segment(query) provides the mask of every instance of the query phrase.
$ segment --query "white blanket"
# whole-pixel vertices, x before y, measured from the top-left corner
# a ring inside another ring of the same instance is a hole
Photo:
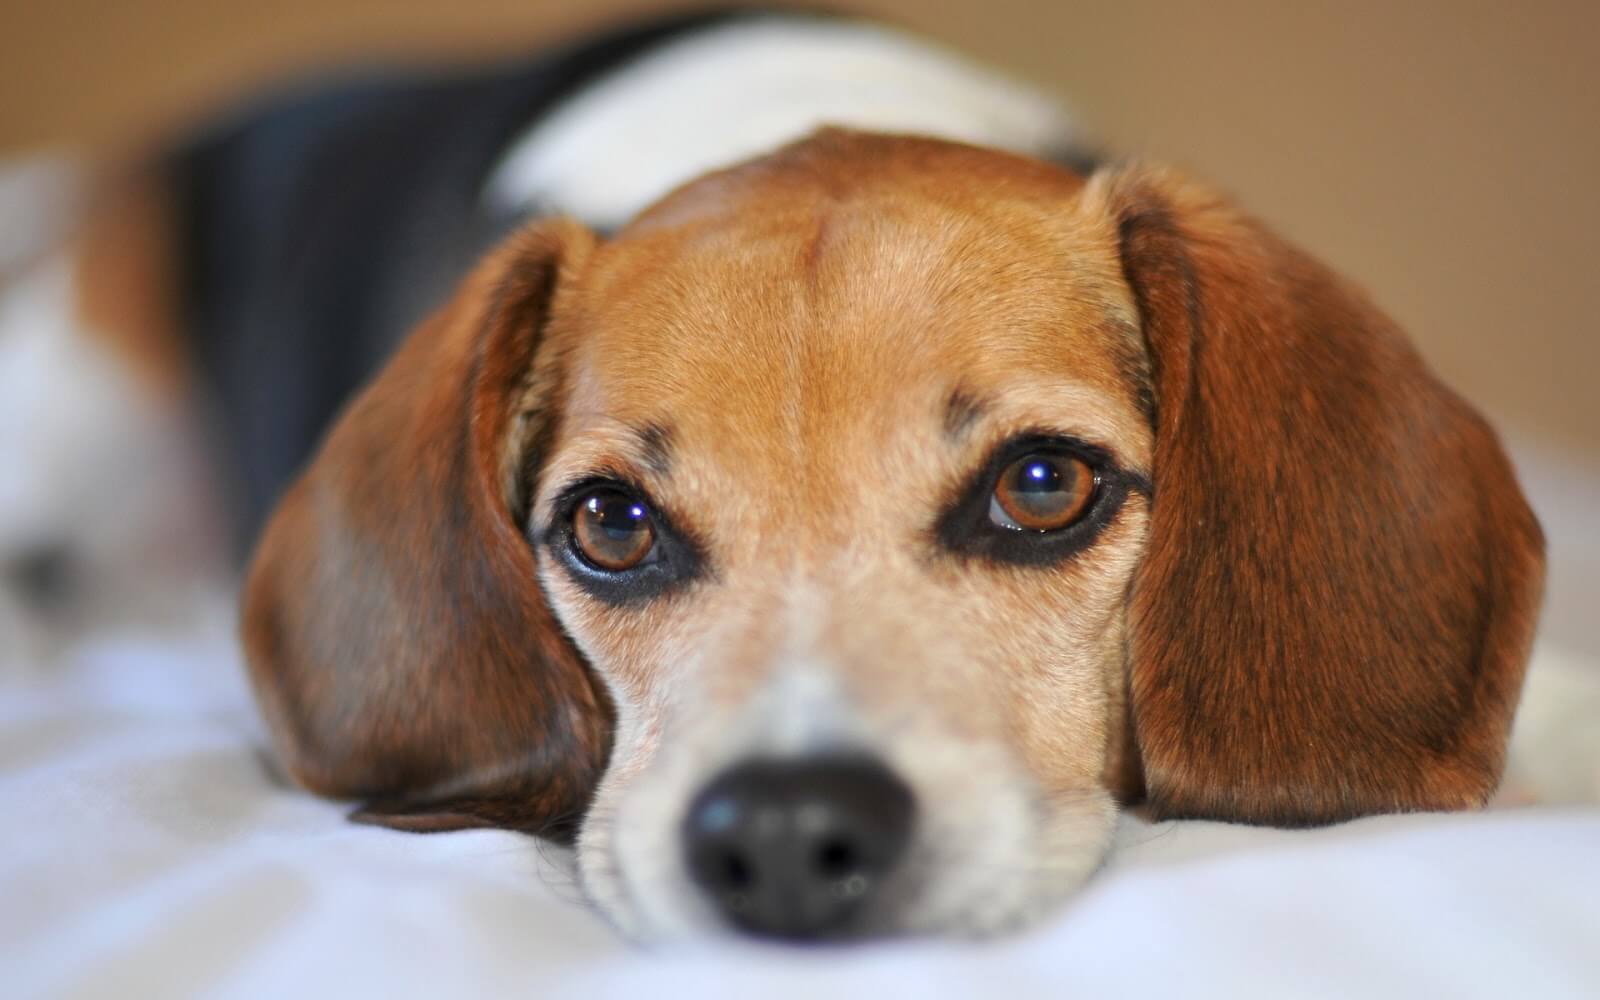
[[[409,835],[347,824],[340,808],[285,787],[273,779],[230,636],[220,627],[182,641],[126,636],[83,646],[62,662],[0,679],[0,996],[451,996],[494,995],[759,997],[1040,996],[1600,996],[1600,810],[1543,808],[1472,815],[1384,817],[1319,831],[1290,832],[1194,823],[1150,825],[1128,820],[1110,868],[1051,922],[1019,937],[980,943],[921,941],[843,948],[794,949],[737,943],[701,950],[651,954],[624,943],[579,900],[566,853],[505,832]]]

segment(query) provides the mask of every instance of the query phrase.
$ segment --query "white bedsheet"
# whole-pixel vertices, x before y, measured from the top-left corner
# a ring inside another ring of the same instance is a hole
[[[1019,937],[983,943],[923,941],[838,949],[791,949],[742,944],[655,954],[628,946],[579,901],[564,854],[513,834],[486,831],[421,837],[349,825],[340,808],[276,784],[264,763],[263,742],[225,629],[182,641],[125,636],[85,646],[51,668],[7,668],[0,694],[0,997],[67,996],[460,996],[483,995],[662,997],[1138,996],[1600,996],[1600,810],[1543,808],[1460,816],[1384,817],[1320,831],[1287,832],[1195,823],[1151,825],[1125,820],[1113,865],[1053,921]]]

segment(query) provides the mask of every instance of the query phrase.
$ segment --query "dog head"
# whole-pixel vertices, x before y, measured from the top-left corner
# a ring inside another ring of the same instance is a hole
[[[1531,635],[1542,576],[1542,538],[1491,430],[1428,373],[1400,333],[1356,291],[1214,195],[1172,174],[1133,168],[1082,178],[1035,161],[943,142],[831,131],[677,190],[604,245],[572,223],[543,223],[502,245],[346,412],[263,536],[246,589],[245,636],[254,682],[290,772],[317,793],[368,800],[358,817],[412,830],[494,825],[577,839],[586,886],[603,909],[634,935],[665,938],[728,925],[779,936],[991,930],[1022,921],[1082,883],[1106,852],[1117,804],[1144,800],[1153,814],[1297,825],[1382,811],[1472,808],[1494,789]]]

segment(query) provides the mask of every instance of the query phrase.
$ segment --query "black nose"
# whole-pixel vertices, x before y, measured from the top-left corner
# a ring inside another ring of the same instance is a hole
[[[721,773],[696,797],[685,819],[683,832],[689,871],[730,923],[758,935],[788,938],[815,938],[839,929],[871,898],[904,852],[910,837],[915,808],[911,790],[882,764],[860,756],[753,760]]]
[[[62,609],[68,606],[77,585],[73,553],[66,542],[51,541],[39,543],[0,562],[0,578],[11,585],[35,611],[44,612]]]

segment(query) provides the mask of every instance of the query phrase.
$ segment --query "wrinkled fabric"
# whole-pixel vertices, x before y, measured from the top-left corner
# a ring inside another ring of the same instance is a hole
[[[855,947],[794,949],[736,942],[652,951],[626,943],[581,902],[568,853],[510,833],[487,831],[421,836],[350,825],[341,807],[295,791],[274,774],[228,630],[223,625],[181,640],[130,635],[82,645],[54,664],[9,664],[0,683],[0,988],[4,996],[411,997],[502,995],[610,997],[1082,996],[1600,996],[1600,810],[1577,808],[1376,818],[1324,830],[1284,831],[1211,824],[1122,822],[1115,858],[1082,894],[1039,927],[985,943],[914,940]]]

